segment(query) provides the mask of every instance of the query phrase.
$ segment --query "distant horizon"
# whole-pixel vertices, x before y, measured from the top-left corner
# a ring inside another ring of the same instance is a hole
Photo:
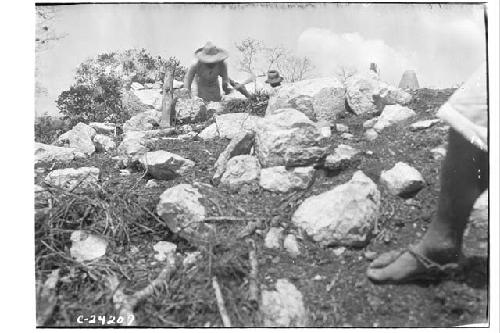
[[[72,86],[76,67],[86,59],[95,57],[99,54],[134,48],[144,48],[154,56],[159,55],[163,57],[176,56],[185,67],[192,63],[194,50],[210,40],[229,51],[230,55],[228,59],[230,75],[238,79],[247,75],[237,70],[239,58],[234,44],[247,37],[261,40],[268,46],[283,46],[311,59],[315,67],[315,77],[333,75],[339,67],[348,66],[360,70],[367,70],[370,62],[375,62],[379,65],[382,80],[397,86],[404,70],[415,70],[421,87],[438,88],[452,87],[464,81],[486,57],[486,46],[483,5],[457,4],[438,5],[416,4],[309,4],[305,6],[285,4],[263,4],[255,3],[237,5],[211,4],[85,4],[56,6],[56,16],[50,24],[55,31],[66,36],[60,40],[52,42],[47,50],[37,53],[36,63],[40,85],[48,90],[46,95],[40,94],[36,96],[36,114],[57,113],[55,101],[60,93]]]

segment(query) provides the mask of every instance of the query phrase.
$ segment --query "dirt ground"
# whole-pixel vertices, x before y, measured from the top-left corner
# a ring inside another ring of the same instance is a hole
[[[367,117],[346,116],[341,122],[349,126],[353,139],[345,140],[335,131],[327,142],[332,151],[340,143],[348,144],[364,152],[357,167],[332,176],[319,171],[312,187],[304,192],[277,194],[250,186],[237,193],[217,186],[208,204],[212,215],[252,217],[262,222],[259,229],[250,236],[256,243],[259,268],[259,281],[263,288],[272,288],[278,278],[287,278],[301,291],[309,316],[308,327],[444,327],[488,321],[488,245],[472,228],[467,234],[464,246],[468,259],[464,274],[442,282],[430,284],[375,285],[366,278],[365,271],[369,263],[364,255],[365,251],[381,252],[406,247],[423,235],[435,212],[439,189],[440,160],[433,160],[430,149],[446,143],[447,130],[442,122],[428,129],[411,132],[407,126],[417,120],[434,119],[436,110],[453,91],[420,89],[410,106],[418,115],[402,123],[384,130],[374,142],[364,140],[362,124]],[[92,212],[83,218],[75,216],[79,223],[60,223],[57,228],[44,217],[36,218],[36,278],[44,280],[53,268],[61,268],[62,281],[57,285],[58,304],[46,326],[81,326],[75,321],[78,315],[115,315],[111,292],[104,282],[104,275],[112,272],[118,276],[127,294],[144,287],[159,274],[163,265],[155,260],[153,246],[157,241],[168,240],[178,244],[178,252],[201,251],[201,258],[194,268],[179,270],[170,277],[165,290],[156,293],[138,305],[135,313],[138,326],[157,327],[221,327],[222,323],[217,308],[211,281],[213,275],[218,279],[233,325],[240,327],[262,326],[256,305],[248,300],[248,250],[244,241],[234,236],[253,220],[216,224],[218,238],[208,247],[196,247],[171,233],[161,222],[145,211],[154,212],[159,196],[166,189],[179,183],[210,182],[215,161],[228,140],[198,141],[158,140],[150,149],[162,149],[179,154],[196,162],[195,170],[189,175],[170,181],[159,181],[159,188],[144,188],[148,179],[139,171],[123,177],[108,154],[97,154],[87,160],[51,165],[36,165],[46,169],[35,178],[37,185],[51,168],[89,166],[101,167],[102,181],[108,183],[108,192],[127,193],[121,196],[128,205],[137,204],[137,211],[131,210],[126,235],[95,227],[97,220],[91,218]],[[379,185],[380,172],[393,166],[398,161],[406,162],[421,172],[427,184],[411,201],[392,196],[381,186],[382,215],[379,221],[380,233],[363,249],[347,249],[342,253],[336,248],[322,248],[299,233],[290,222],[290,216],[301,201],[308,196],[321,193],[349,180],[356,170],[361,170]],[[78,264],[69,257],[69,232],[82,227],[99,231],[111,241],[106,256],[91,265]],[[302,254],[296,258],[289,256],[285,250],[271,250],[263,247],[263,237],[271,225],[278,225],[299,236]],[[70,216],[60,206],[61,216]],[[84,213],[70,207],[77,215]],[[49,236],[52,246],[47,247]]]

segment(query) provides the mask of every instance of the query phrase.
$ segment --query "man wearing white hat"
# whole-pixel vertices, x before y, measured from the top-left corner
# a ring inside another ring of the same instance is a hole
[[[227,64],[224,60],[228,57],[228,53],[223,49],[216,47],[212,42],[207,42],[204,47],[198,49],[195,53],[197,60],[194,64],[191,65],[186,74],[184,81],[184,86],[191,95],[191,85],[196,75],[197,79],[198,91],[198,96],[206,101],[215,101],[217,102],[221,100],[220,86],[218,81],[219,75],[222,79],[222,88],[227,95],[230,92]]]

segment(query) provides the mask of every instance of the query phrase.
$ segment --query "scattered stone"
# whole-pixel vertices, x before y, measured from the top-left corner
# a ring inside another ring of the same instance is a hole
[[[338,79],[331,77],[325,77],[299,81],[283,85],[280,88],[275,94],[270,97],[266,111],[266,116],[273,115],[275,110],[290,108],[296,109],[307,116],[311,121],[326,121],[332,126],[340,113],[345,112],[345,89],[342,83]]]
[[[313,166],[305,167],[300,167],[288,169],[283,166],[277,166],[275,167],[265,168],[261,170],[259,183],[261,187],[267,190],[277,192],[287,192],[291,190],[306,189],[313,179],[315,171]]]
[[[187,133],[179,135],[177,138],[177,139],[182,140],[190,140],[195,138],[196,136],[197,138],[197,133],[193,131]]]
[[[215,102],[211,101],[206,104],[206,108],[208,112],[209,113],[217,115],[222,113],[224,109],[224,108],[221,102]]]
[[[285,237],[284,242],[284,247],[291,256],[297,256],[301,254],[300,250],[299,245],[296,238],[294,234],[289,234]]]
[[[82,167],[77,169],[72,168],[62,169],[55,170],[50,172],[45,178],[45,183],[49,185],[62,188],[66,190],[71,191],[78,187],[82,189],[92,188],[98,182],[100,170],[95,167]]]
[[[218,133],[221,138],[231,139],[240,133],[248,131],[253,131],[255,127],[258,120],[262,118],[250,115],[246,113],[228,113],[216,116],[215,115],[216,124]]]
[[[46,207],[51,196],[50,192],[48,191],[44,188],[40,186],[35,184],[34,186],[35,198],[35,207],[39,208],[42,207]]]
[[[204,239],[208,234],[211,229],[209,225],[203,223],[206,216],[206,210],[200,201],[203,197],[198,188],[188,184],[179,184],[164,191],[160,196],[160,200],[157,206],[157,213],[165,222],[170,230],[175,233],[179,233],[183,236],[192,236],[196,239]]]
[[[113,150],[116,146],[114,140],[110,137],[103,134],[96,134],[93,139],[94,144],[97,152],[107,152]]]
[[[373,128],[369,128],[371,129],[366,130],[364,134],[364,137],[369,141],[373,141],[377,139],[378,137],[378,133]]]
[[[177,245],[173,243],[166,241],[158,241],[153,247],[156,253],[155,252],[154,258],[159,261],[165,261],[168,257],[172,258],[174,256],[177,249]]]
[[[84,157],[83,153],[77,151],[73,148],[60,147],[53,145],[48,145],[41,143],[35,142],[35,164],[40,162],[49,163],[55,161],[70,161],[78,157]]]
[[[124,123],[123,128],[123,132],[134,131],[142,131],[151,130],[159,127],[160,122],[161,118],[161,112],[154,110],[149,110],[138,114],[132,117]]]
[[[96,134],[113,135],[115,134],[116,127],[114,124],[108,123],[92,122],[88,124],[91,127],[96,131]]]
[[[415,131],[423,129],[426,129],[431,127],[435,124],[439,123],[441,121],[438,119],[431,119],[429,120],[424,120],[415,122],[410,125],[410,130]]]
[[[196,164],[192,161],[176,154],[161,150],[157,151],[144,153],[139,159],[140,162],[149,175],[156,179],[163,180],[169,180],[188,173],[194,166]]]
[[[221,184],[225,185],[235,190],[245,184],[249,184],[258,180],[260,172],[259,162],[255,156],[247,155],[237,155],[229,160],[226,165],[226,169],[221,178]]]
[[[331,128],[328,124],[328,126],[323,126],[319,127],[319,131],[322,138],[327,138],[331,137]]]
[[[430,150],[431,153],[434,160],[438,160],[444,158],[446,155],[447,151],[445,147],[440,146]]]
[[[161,110],[162,98],[162,87],[156,87],[158,88],[140,89],[137,90],[133,89],[131,91],[132,93],[141,103],[150,108],[153,108],[157,110]]]
[[[120,170],[120,175],[123,176],[129,176],[131,175],[131,171],[127,169],[123,169],[125,170]]]
[[[349,182],[338,186],[331,190],[318,195],[307,198],[298,208],[292,216],[292,222],[322,246],[332,245],[337,246],[364,246],[368,241],[368,237],[380,215],[380,194],[375,183],[361,171],[356,171]]]
[[[348,126],[344,124],[340,123],[336,123],[338,124],[335,124],[336,128],[336,131],[341,132],[348,132],[349,130]]]
[[[378,118],[377,123],[372,128],[378,132],[379,132],[383,129],[390,126],[405,120],[417,114],[412,110],[406,107],[399,105],[387,105],[382,112]]]
[[[280,244],[283,234],[283,228],[277,227],[271,227],[265,237],[264,244],[266,248],[270,248],[270,249],[274,248],[278,249],[282,247],[281,246]]]
[[[198,135],[198,137],[204,140],[209,140],[214,139],[219,137],[219,133],[217,129],[217,124],[215,123],[213,123],[201,131]]]
[[[336,148],[334,149],[334,153],[327,156],[325,160],[324,167],[325,169],[333,171],[340,171],[346,169],[350,167],[356,167],[360,163],[360,159],[355,157],[359,155],[359,151],[356,149],[348,145],[341,144]]]
[[[137,82],[132,82],[130,88],[134,90],[139,90],[144,89],[144,86],[141,84]]]
[[[88,260],[92,260],[96,259],[105,255],[108,242],[100,236],[94,235],[82,230],[75,230],[71,235],[72,245],[70,249],[70,255],[74,258],[79,262],[83,262]]]
[[[377,252],[371,251],[365,251],[364,254],[365,258],[369,261],[370,261],[374,260],[377,256],[378,255]]]
[[[94,129],[88,125],[83,123],[79,123],[68,131],[63,134],[57,139],[56,143],[60,145],[64,145],[74,149],[87,155],[91,155],[95,152],[95,148],[94,144],[92,140],[96,133]]]
[[[341,138],[346,140],[350,140],[354,138],[354,135],[350,133],[342,133],[341,136]]]
[[[184,267],[188,267],[193,265],[200,259],[201,255],[201,253],[197,251],[193,252],[191,252],[187,253],[185,258],[183,260],[183,265]]]
[[[152,179],[148,180],[145,186],[147,188],[155,188],[160,186],[161,185],[157,183],[156,180]]]
[[[263,316],[263,322],[265,327],[305,327],[307,323],[307,315],[303,301],[303,297],[299,290],[291,283],[285,279],[278,279],[276,285],[276,291],[262,290],[261,312]]]
[[[230,142],[226,148],[219,156],[214,166],[215,170],[215,173],[213,177],[214,182],[217,184],[224,173],[226,169],[227,162],[234,156],[250,154],[252,148],[254,144],[254,139],[255,135],[254,132],[246,131],[237,134]]]
[[[363,128],[368,129],[368,128],[372,128],[377,122],[378,121],[378,117],[373,117],[375,118],[372,118],[368,120],[366,120],[363,124]]]
[[[313,164],[322,158],[326,152],[326,148],[320,146],[321,136],[315,124],[302,113],[293,109],[282,109],[274,111],[272,115],[267,116],[259,121],[255,129],[255,152],[260,162],[263,167],[268,167],[284,165],[285,166],[305,166]]]
[[[332,249],[332,252],[335,254],[333,255],[339,256],[343,254],[345,252],[346,248],[342,246],[343,247],[339,247]]]
[[[380,183],[387,187],[389,191],[392,195],[397,195],[403,197],[409,197],[413,196],[425,186],[425,182],[421,174],[414,168],[407,164],[399,161],[392,169],[382,171],[380,177]]]
[[[379,94],[379,87],[380,81],[371,73],[366,74],[361,74],[356,74],[349,77],[345,80],[346,92],[346,99],[349,106],[353,113],[359,115],[367,113],[372,114],[378,112],[378,109],[372,96]]]
[[[119,160],[122,161],[123,165],[126,166],[130,165],[138,161],[141,156],[147,152],[145,133],[136,131],[130,131],[132,132],[127,132],[117,150]]]
[[[318,274],[316,275],[311,279],[314,281],[320,281],[325,279],[326,278]]]
[[[203,99],[198,97],[192,98],[182,98],[177,100],[175,107],[175,113],[177,121],[181,123],[196,122],[200,122],[205,121],[212,117],[214,113],[209,113],[204,103]]]

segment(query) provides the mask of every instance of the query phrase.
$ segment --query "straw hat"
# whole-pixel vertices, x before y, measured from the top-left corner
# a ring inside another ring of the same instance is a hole
[[[283,80],[283,76],[282,78],[277,70],[269,70],[267,74],[267,78],[265,82],[271,84],[275,84],[279,83]]]
[[[217,47],[211,42],[207,42],[203,47],[196,50],[195,55],[200,62],[207,63],[214,63],[222,61],[229,56],[226,50]]]

